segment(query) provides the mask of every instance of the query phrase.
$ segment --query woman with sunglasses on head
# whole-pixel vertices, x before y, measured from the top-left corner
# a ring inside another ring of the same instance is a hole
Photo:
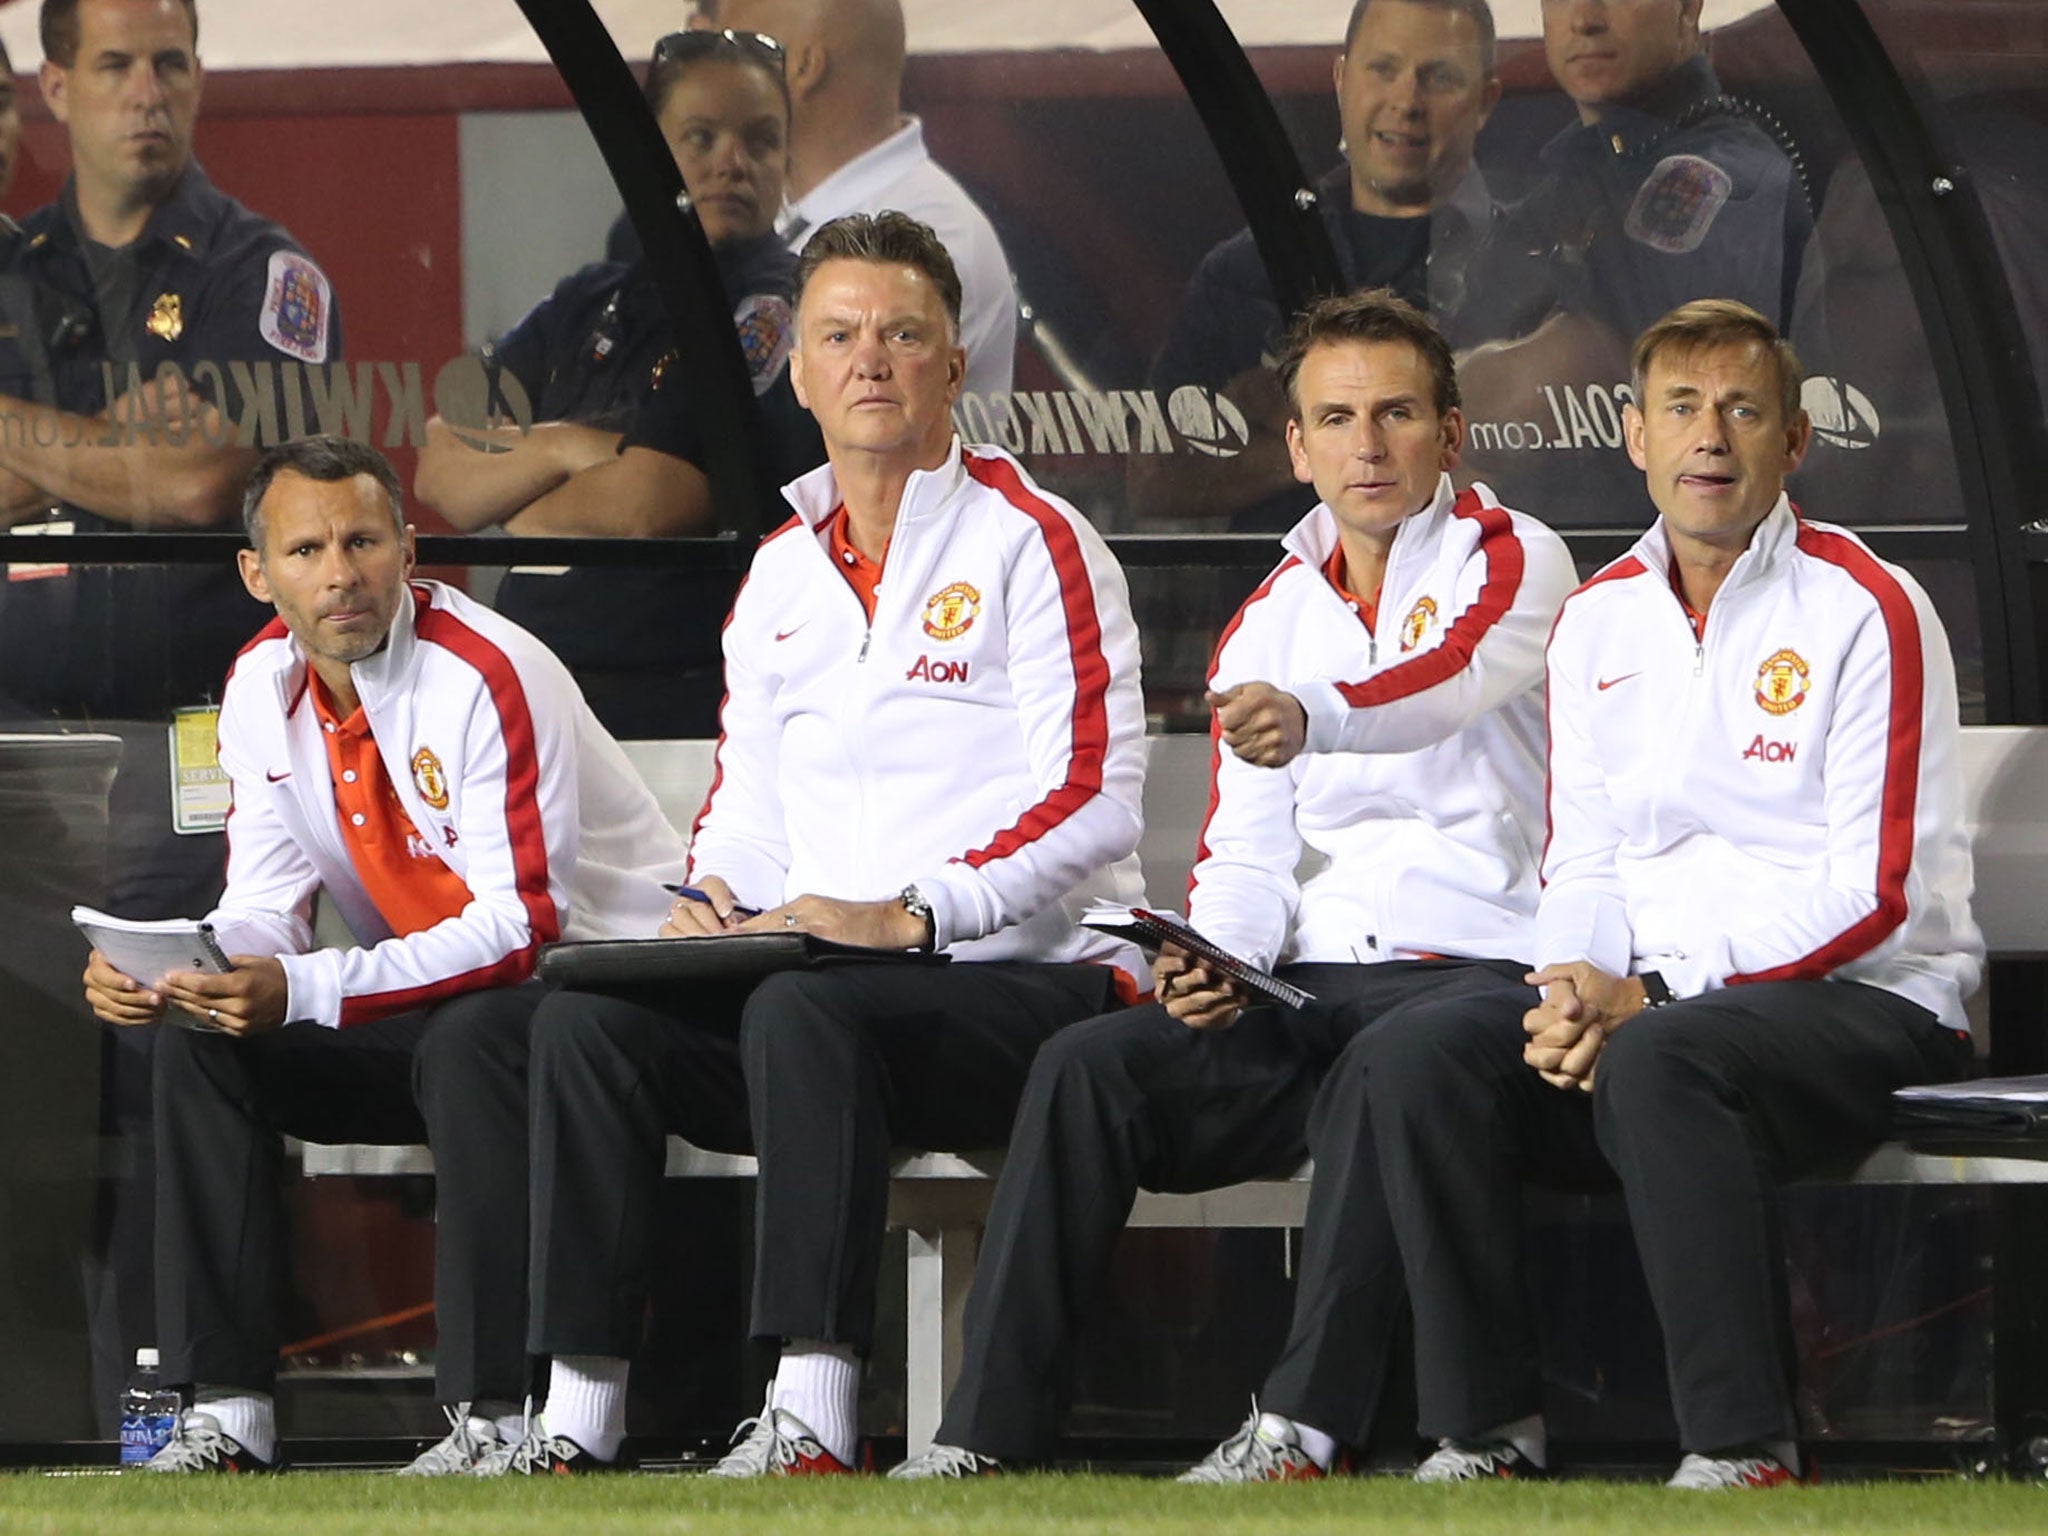
[[[699,432],[676,381],[692,360],[679,351],[644,259],[584,266],[482,354],[495,397],[511,402],[523,390],[534,427],[458,427],[432,419],[414,488],[421,499],[465,532],[497,525],[516,535],[690,536],[717,532]],[[645,93],[719,267],[768,435],[774,484],[794,478],[824,459],[815,424],[794,399],[787,377],[793,256],[773,232],[787,174],[789,103],[779,44],[762,34],[690,30],[661,39],[648,70]],[[498,607],[551,645],[574,670],[598,716],[615,734],[627,737],[712,734],[719,691],[718,634],[738,573],[670,568],[513,573],[499,590]]]

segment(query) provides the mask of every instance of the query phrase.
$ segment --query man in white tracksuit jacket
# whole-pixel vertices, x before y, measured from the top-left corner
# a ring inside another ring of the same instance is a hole
[[[284,1134],[322,1142],[429,1143],[436,1157],[437,1394],[459,1410],[454,1440],[494,1435],[528,1390],[525,1344],[527,1026],[540,992],[528,982],[540,946],[557,939],[642,936],[660,923],[685,856],[681,841],[557,659],[526,632],[440,582],[415,581],[397,479],[376,451],[338,438],[309,438],[271,450],[257,466],[245,503],[244,580],[280,613],[241,653],[223,691],[218,756],[233,785],[226,891],[211,918],[236,965],[228,975],[172,975],[153,987],[119,976],[95,953],[84,979],[95,1011],[119,1024],[191,1021],[163,1031],[155,1057],[159,1337],[165,1381],[194,1384],[197,1401],[152,1469],[249,1472],[276,1462],[273,1410],[284,1233],[278,1182]],[[310,917],[323,892],[361,942],[348,948],[314,948]]]
[[[1576,574],[1558,536],[1476,486],[1459,494],[1450,481],[1463,434],[1451,353],[1425,317],[1384,290],[1322,302],[1297,323],[1282,358],[1296,471],[1323,499],[1282,541],[1288,554],[1223,631],[1210,678],[1217,714],[1212,801],[1192,873],[1188,915],[1201,934],[1316,995],[1303,1010],[1257,1004],[1171,950],[1155,970],[1159,1001],[1065,1030],[1039,1054],[1019,1113],[967,1310],[962,1371],[933,1449],[897,1470],[902,1477],[961,1475],[1051,1455],[1068,1359],[1138,1189],[1198,1190],[1291,1173],[1312,1150],[1316,1168],[1292,1329],[1250,1420],[1189,1476],[1192,1481],[1244,1481],[1320,1477],[1338,1445],[1361,1441],[1372,1415],[1402,1291],[1399,1264],[1375,1172],[1354,1048],[1372,1026],[1407,1003],[1516,981],[1533,949],[1543,769],[1541,654],[1551,623]],[[1259,721],[1291,711],[1295,749],[1304,736],[1348,750],[1288,755],[1265,746]],[[1297,875],[1304,851],[1321,867]]]
[[[1136,901],[1144,724],[1137,635],[1122,575],[1097,533],[998,450],[961,446],[948,416],[960,383],[959,277],[931,229],[899,213],[834,220],[811,238],[800,266],[795,384],[823,433],[830,463],[786,488],[795,516],[763,542],[725,630],[726,697],[715,778],[691,841],[691,885],[668,923],[677,934],[802,930],[835,940],[947,954],[950,965],[869,964],[780,973],[750,987],[649,990],[630,999],[565,992],[545,1003],[536,1022],[533,1347],[554,1357],[544,1421],[499,1471],[574,1473],[620,1463],[628,1359],[637,1347],[648,1281],[649,1204],[662,1174],[665,1132],[759,1157],[753,1335],[784,1345],[768,1404],[717,1470],[738,1477],[847,1471],[858,1462],[854,1416],[859,1362],[871,1344],[892,1145],[964,1150],[1002,1142],[1033,1054],[1056,1029],[1140,994],[1139,952],[1075,921],[1092,900]]]
[[[1768,1487],[1798,1476],[1790,1322],[1774,1214],[1776,1184],[1883,1137],[1893,1088],[1959,1075],[1970,1057],[1963,1004],[1979,977],[1984,946],[1970,916],[1971,860],[1961,812],[1956,687],[1945,633],[1923,590],[1845,531],[1800,520],[1781,488],[1809,440],[1796,359],[1763,317],[1733,301],[1703,300],[1676,309],[1637,340],[1627,442],[1661,517],[1635,548],[1567,600],[1548,651],[1551,791],[1533,985],[1416,1011],[1368,1043],[1370,1114],[1415,1308],[1422,1429],[1443,1442],[1418,1475],[1438,1480],[1518,1475],[1543,1463],[1538,1352],[1517,1261],[1520,1182],[1621,1185],[1661,1326],[1684,1457],[1672,1487]]]

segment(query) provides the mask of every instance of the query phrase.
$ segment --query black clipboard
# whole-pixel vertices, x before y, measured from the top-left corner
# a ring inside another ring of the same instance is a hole
[[[1947,1138],[2048,1139],[2048,1074],[1968,1080],[1948,1084],[1916,1086],[1895,1090],[1892,1096],[1892,1130],[1895,1137],[1909,1141]]]
[[[543,948],[536,968],[543,981],[588,990],[666,983],[759,978],[782,971],[850,964],[946,964],[951,958],[942,953],[843,944],[799,931],[560,943]]]

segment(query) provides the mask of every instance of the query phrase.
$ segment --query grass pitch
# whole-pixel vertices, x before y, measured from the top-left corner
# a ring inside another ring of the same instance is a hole
[[[1874,1536],[1911,1532],[2041,1532],[2048,1524],[2048,1486],[1951,1480],[1862,1484],[1735,1494],[1676,1494],[1652,1485],[1576,1482],[1421,1489],[1391,1477],[1252,1488],[1191,1488],[1131,1477],[1040,1475],[954,1484],[892,1484],[872,1478],[736,1485],[684,1474],[488,1482],[416,1481],[363,1474],[310,1472],[262,1479],[0,1475],[0,1531],[15,1536],[133,1531],[138,1536],[240,1536],[277,1531],[299,1536],[612,1536],[726,1536],[892,1536],[958,1532],[978,1536],[1073,1536],[1097,1532],[1286,1533],[1293,1536],[1441,1533],[1445,1536],[1630,1536],[1637,1532],[1839,1531]]]

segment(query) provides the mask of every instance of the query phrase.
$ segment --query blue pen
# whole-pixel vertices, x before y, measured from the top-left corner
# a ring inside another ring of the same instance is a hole
[[[680,897],[707,905],[712,905],[712,899],[708,893],[698,888],[685,884],[664,883],[664,889]],[[742,919],[748,919],[760,915],[760,909],[751,908],[735,902],[730,915]]]

